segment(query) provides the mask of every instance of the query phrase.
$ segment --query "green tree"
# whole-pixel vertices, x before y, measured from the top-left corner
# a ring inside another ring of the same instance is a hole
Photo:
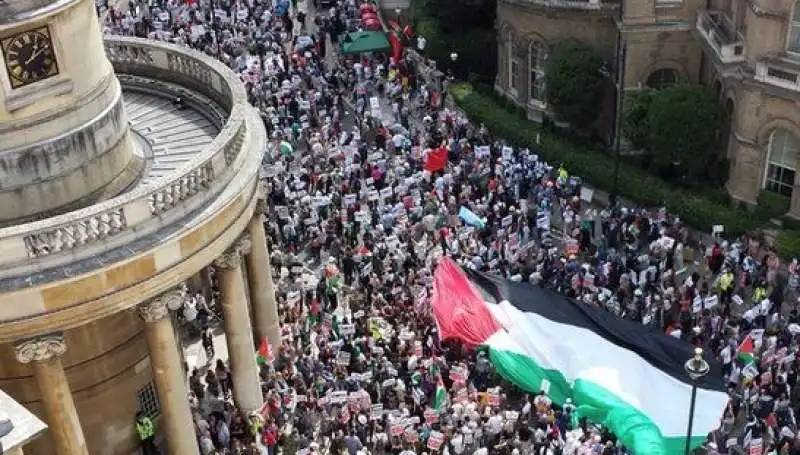
[[[497,55],[496,32],[494,25],[496,13],[496,0],[412,0],[409,12],[414,19],[414,29],[418,35],[424,36],[428,42],[424,53],[426,57],[437,61],[438,68],[443,71],[451,70],[458,78],[466,78],[472,73],[478,80],[490,83],[494,81],[497,69]],[[450,56],[454,52],[458,54],[457,62],[453,62]]]
[[[649,145],[648,141],[650,132],[648,122],[648,115],[653,96],[653,90],[645,90],[625,96],[624,109],[622,120],[622,132],[625,138],[629,140],[636,148],[643,149],[648,149]]]
[[[545,75],[547,100],[560,120],[569,122],[575,127],[583,129],[590,127],[598,118],[605,93],[608,86],[608,82],[603,70],[605,61],[589,46],[579,41],[571,40],[566,40],[554,46],[549,55]]]
[[[663,169],[673,167],[679,170],[683,177],[695,178],[706,174],[706,168],[714,162],[716,158],[714,151],[716,130],[718,126],[718,107],[710,93],[702,86],[679,85],[658,90],[653,94],[647,116],[649,150],[653,153],[652,159]]]

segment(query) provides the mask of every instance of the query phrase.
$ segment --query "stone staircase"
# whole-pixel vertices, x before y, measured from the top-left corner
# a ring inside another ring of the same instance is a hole
[[[204,115],[190,107],[177,105],[171,98],[136,92],[126,92],[123,97],[128,118],[134,131],[146,140],[152,152],[152,156],[148,156],[148,170],[139,184],[147,184],[174,171],[187,163],[210,143],[219,132],[219,128]]]

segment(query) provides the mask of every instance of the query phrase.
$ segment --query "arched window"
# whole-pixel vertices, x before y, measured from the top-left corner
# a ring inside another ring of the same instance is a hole
[[[675,85],[678,81],[678,76],[676,71],[668,68],[662,68],[651,73],[648,78],[646,84],[649,88],[660,89]]]
[[[767,151],[767,164],[766,168],[764,186],[767,190],[791,197],[797,164],[797,157],[800,152],[800,141],[790,132],[784,129],[776,129],[770,134]]]
[[[520,86],[520,62],[519,58],[518,45],[515,40],[513,32],[509,31],[507,40],[508,44],[507,46],[508,56],[508,72],[509,90],[511,94],[516,97]]]
[[[790,52],[795,52],[800,53],[800,0],[794,4],[789,31],[789,41],[787,47]]]
[[[547,57],[547,51],[546,46],[543,42],[537,41],[532,41],[529,45],[529,100],[543,103],[545,100],[545,68]]]

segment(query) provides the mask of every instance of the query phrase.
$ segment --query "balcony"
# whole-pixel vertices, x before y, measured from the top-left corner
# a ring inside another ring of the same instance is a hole
[[[743,35],[736,30],[729,18],[720,11],[705,10],[698,12],[696,26],[697,31],[714,50],[719,59],[724,63],[737,63],[745,60],[745,45]]]
[[[791,56],[786,55],[763,57],[756,65],[754,79],[760,82],[795,92],[800,92],[800,62]]]
[[[523,6],[529,5],[553,8],[577,10],[598,11],[606,11],[619,9],[621,0],[505,0],[506,2]]]

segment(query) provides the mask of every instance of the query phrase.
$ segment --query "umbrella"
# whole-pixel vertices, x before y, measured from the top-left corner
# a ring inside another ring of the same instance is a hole
[[[283,141],[282,141],[279,146],[280,155],[289,156],[293,154],[293,147],[289,142]]]
[[[368,52],[385,52],[390,51],[391,47],[384,33],[368,32],[355,32],[343,35],[340,44],[340,50],[343,55],[356,55]],[[381,23],[377,22],[378,30]]]
[[[369,3],[362,3],[359,8],[359,10],[363,13],[367,11],[375,12],[376,11],[375,6]]]
[[[363,21],[372,20],[379,20],[377,15],[373,12],[363,12],[361,16],[361,20]]]

